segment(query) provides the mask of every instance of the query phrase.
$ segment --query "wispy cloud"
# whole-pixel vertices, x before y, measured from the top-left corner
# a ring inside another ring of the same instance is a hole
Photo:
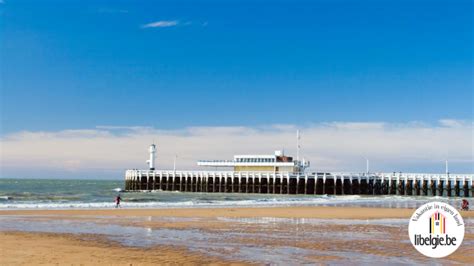
[[[164,20],[162,21],[158,21],[149,23],[142,26],[144,28],[161,28],[177,26],[179,23],[179,21],[175,20],[170,20],[168,21]]]
[[[295,155],[295,129],[299,128],[302,136],[301,143],[303,155],[312,162],[312,170],[323,171],[363,171],[365,167],[365,158],[370,158],[373,171],[434,172],[443,172],[444,160],[449,159],[452,172],[474,172],[474,125],[472,121],[450,120],[442,120],[434,125],[416,122],[400,123],[333,122],[308,125],[303,127],[294,125],[274,125],[251,127],[192,127],[173,130],[167,130],[148,127],[101,126],[93,129],[55,131],[51,132],[17,132],[0,138],[0,167],[2,176],[20,175],[36,177],[40,175],[47,176],[51,173],[55,173],[59,176],[73,172],[86,176],[106,175],[120,178],[125,168],[144,168],[148,145],[154,141],[158,146],[158,165],[160,169],[172,168],[174,155],[179,154],[178,168],[183,169],[197,169],[196,161],[200,159],[230,159],[235,154],[271,154],[274,150],[283,149],[290,155]]]

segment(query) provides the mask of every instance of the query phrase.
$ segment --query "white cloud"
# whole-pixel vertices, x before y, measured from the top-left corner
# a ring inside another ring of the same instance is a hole
[[[142,26],[144,28],[159,28],[170,27],[177,26],[179,23],[180,22],[176,20],[172,20],[170,21],[158,21],[149,23]]]
[[[1,138],[1,177],[33,169],[36,175],[52,172],[63,173],[78,172],[88,176],[107,174],[120,178],[125,168],[146,168],[147,146],[154,140],[158,146],[158,168],[172,168],[174,154],[178,154],[178,168],[183,169],[197,169],[196,161],[200,159],[231,159],[234,154],[270,154],[277,149],[285,149],[287,154],[295,155],[295,131],[298,127],[301,132],[301,154],[311,161],[313,170],[330,171],[363,171],[365,167],[365,158],[370,158],[373,171],[434,172],[443,172],[443,161],[449,159],[452,172],[474,172],[474,125],[472,121],[441,120],[437,125],[415,122],[399,124],[387,123],[372,123],[336,122],[315,124],[299,127],[292,125],[275,125],[251,127],[192,127],[173,130],[166,130],[147,127],[101,126],[94,129],[74,130],[67,130],[52,132],[18,132]]]
[[[458,120],[450,119],[443,119],[439,120],[439,122],[442,126],[449,127],[461,127],[463,126],[463,122]]]

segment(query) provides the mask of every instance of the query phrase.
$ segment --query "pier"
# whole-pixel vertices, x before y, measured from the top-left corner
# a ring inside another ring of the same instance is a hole
[[[391,173],[371,173],[367,164],[367,171],[363,173],[328,173],[310,172],[305,170],[310,166],[310,162],[304,159],[299,160],[299,131],[297,131],[297,155],[296,160],[278,150],[269,155],[235,155],[233,160],[201,160],[196,163],[201,167],[229,168],[234,170],[199,171],[155,170],[156,145],[152,144],[149,148],[148,170],[128,169],[125,174],[125,191],[152,191],[156,190],[169,191],[215,193],[247,193],[270,194],[339,195],[391,195],[424,196],[472,197],[474,189],[474,174],[450,174],[446,163],[446,174],[410,173],[395,172]]]
[[[363,173],[359,174],[349,173],[307,173],[307,174],[264,172],[208,171],[145,170],[127,170],[125,174],[125,191],[150,191],[155,190],[189,192],[222,193],[248,193],[271,194],[342,195],[391,195],[424,196],[467,197],[473,197],[474,185],[474,174],[435,174],[413,173]]]

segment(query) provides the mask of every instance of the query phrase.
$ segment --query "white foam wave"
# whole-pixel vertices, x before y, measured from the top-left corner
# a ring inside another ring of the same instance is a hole
[[[12,198],[13,197],[7,196],[0,196],[0,200],[11,200]]]
[[[272,206],[329,206],[333,205],[344,206],[374,206],[397,207],[413,207],[432,200],[441,200],[437,197],[424,197],[390,196],[366,197],[357,195],[335,196],[330,196],[325,195],[316,197],[285,197],[259,198],[236,200],[214,199],[216,200],[203,200],[195,199],[184,201],[162,202],[164,201],[129,202],[124,198],[121,205],[122,208],[165,208],[208,207],[249,207]],[[107,209],[116,207],[114,202],[38,202],[29,201],[25,202],[5,201],[0,203],[0,210],[3,209]]]
[[[327,203],[330,201],[337,202],[345,201],[349,202],[359,197],[360,196],[343,196],[331,198],[329,197],[307,198],[268,198],[241,200],[217,200],[205,201],[195,200],[176,202],[130,202],[122,201],[121,208],[159,208],[182,207],[219,207],[246,206],[250,207],[255,206],[270,206],[311,205],[315,205]],[[94,202],[90,203],[80,202],[32,202],[12,203],[0,203],[0,209],[91,209],[115,208],[115,203],[111,202]]]

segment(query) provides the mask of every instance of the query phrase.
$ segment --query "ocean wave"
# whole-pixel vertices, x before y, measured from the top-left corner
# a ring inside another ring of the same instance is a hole
[[[210,197],[204,197],[197,199],[181,199],[173,201],[169,200],[160,200],[149,198],[123,198],[122,205],[123,208],[169,208],[192,207],[249,207],[272,206],[352,206],[397,207],[414,207],[428,201],[432,201],[434,198],[427,197],[422,199],[413,197],[392,196],[372,197],[366,197],[357,195],[337,196],[332,196],[325,195],[314,197],[259,197],[240,199],[224,197],[226,198],[217,199]],[[104,209],[116,207],[113,201],[90,202],[74,201],[61,202],[53,201],[14,201],[6,200],[0,202],[0,209]]]
[[[21,192],[9,192],[11,193],[0,194],[0,200],[12,200],[12,199],[20,201],[22,200],[26,201],[30,200],[31,201],[43,201],[47,200],[54,201],[78,201],[82,199],[82,198],[87,195],[83,194],[72,193],[70,194],[56,194],[58,195],[51,194],[41,193]]]
[[[7,200],[11,200],[14,198],[10,196],[0,196],[0,201],[5,200],[5,201]]]
[[[433,200],[459,204],[459,199],[434,196],[408,196],[390,195],[376,196],[354,195],[287,195],[257,194],[194,193],[158,191],[144,193],[138,192],[128,192],[122,194],[122,208],[168,208],[191,207],[229,207],[240,206],[244,207],[265,206],[347,206],[392,207],[396,208],[400,207],[411,208]],[[115,206],[114,200],[118,186],[109,186],[99,190],[77,192],[77,190],[69,191],[64,191],[60,194],[50,194],[43,191],[39,192],[9,192],[0,194],[0,209],[62,209],[111,208]]]

